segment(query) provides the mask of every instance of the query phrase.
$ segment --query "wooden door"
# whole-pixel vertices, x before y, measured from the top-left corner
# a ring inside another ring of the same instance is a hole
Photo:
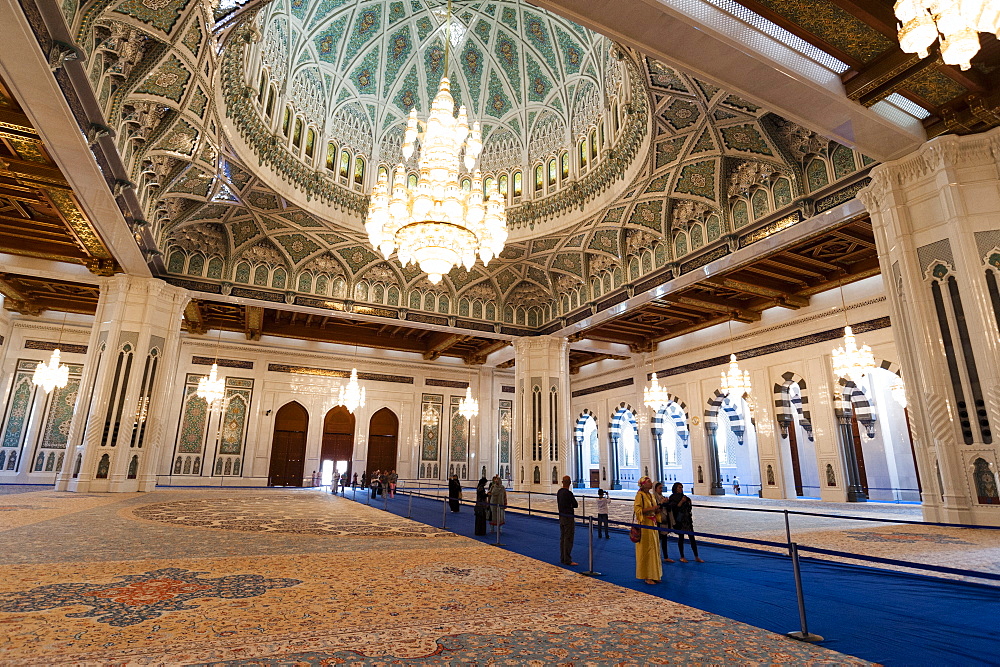
[[[862,443],[857,419],[854,416],[852,410],[851,423],[851,428],[853,444],[855,451],[859,476],[859,483],[863,492],[868,495],[868,482],[866,472]]]
[[[398,419],[394,413],[387,408],[383,408],[372,416],[369,427],[368,454],[366,469],[370,473],[377,470],[383,471],[396,469],[398,433]]]
[[[304,407],[293,401],[280,408],[276,414],[269,469],[269,486],[301,486],[304,472],[304,463],[306,447],[306,436],[308,424],[308,414]]]
[[[337,406],[328,412],[324,420],[324,425],[320,464],[321,470],[324,461],[347,461],[347,475],[352,474],[352,465],[355,429],[355,418],[344,406]]]
[[[600,488],[600,471],[596,469],[592,469],[589,471],[590,481],[590,488]]]

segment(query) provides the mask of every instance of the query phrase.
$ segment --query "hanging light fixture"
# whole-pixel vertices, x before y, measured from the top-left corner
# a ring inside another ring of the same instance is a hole
[[[216,354],[209,375],[201,377],[198,382],[198,386],[196,395],[206,401],[210,407],[214,407],[224,396],[225,388],[224,378],[218,377],[218,368],[217,364],[219,347],[221,343],[221,328],[217,340]]]
[[[475,166],[483,147],[479,122],[474,122],[470,130],[465,105],[454,117],[454,100],[450,92],[448,69],[451,35],[451,0],[447,5],[447,32],[444,73],[426,123],[418,121],[416,108],[411,110],[403,139],[402,152],[405,161],[413,155],[416,141],[421,145],[417,184],[410,188],[403,164],[396,165],[390,185],[388,172],[382,172],[372,192],[365,228],[370,242],[387,259],[395,250],[401,263],[405,265],[416,262],[433,285],[439,283],[443,275],[460,263],[470,271],[478,255],[486,265],[503,250],[508,235],[503,197],[495,185],[491,193],[484,193],[482,175]],[[471,173],[470,190],[463,189],[459,179],[460,160],[463,156],[465,169]]]
[[[344,406],[352,415],[357,409],[365,406],[366,396],[366,389],[359,384],[356,368],[352,368],[349,381],[346,386],[342,384],[339,389],[338,404]]]
[[[898,0],[894,6],[895,15],[900,23],[898,34],[901,49],[905,52],[918,54],[921,58],[927,57],[931,46],[940,38],[941,42],[940,50],[943,62],[950,65],[958,65],[963,70],[968,70],[971,65],[970,61],[980,50],[979,32],[995,33],[1000,39],[1000,5],[994,0]]]
[[[875,367],[875,360],[870,347],[865,343],[859,349],[852,329],[849,325],[846,306],[843,294],[843,284],[841,280],[840,289],[843,311],[845,316],[844,341],[843,346],[832,350],[832,360],[834,373],[839,377],[857,384],[861,382],[862,377],[873,371]]]
[[[670,401],[669,394],[666,387],[659,384],[656,373],[654,371],[649,385],[645,387],[643,393],[645,406],[654,411],[654,412],[667,405]]]
[[[50,393],[56,387],[61,388],[65,387],[68,381],[69,370],[67,365],[61,363],[61,354],[60,349],[62,332],[65,326],[66,313],[60,331],[57,345],[53,350],[47,363],[39,363],[35,369],[32,380],[33,384],[41,387],[46,394]]]
[[[429,404],[422,410],[421,421],[422,426],[430,428],[436,427],[439,423],[440,414],[437,408],[433,404]]]
[[[903,409],[907,409],[908,403],[904,383],[900,377],[896,376],[893,380],[889,388],[892,397]]]
[[[467,420],[471,420],[471,418],[478,415],[479,411],[479,407],[478,400],[474,399],[471,394],[471,387],[467,387],[465,397],[459,401],[459,413],[463,415]]]
[[[722,394],[729,395],[734,394],[740,398],[750,395],[752,388],[749,372],[745,370],[741,370],[738,364],[735,353],[731,352],[729,362],[728,372],[721,373],[720,390]],[[728,322],[729,330],[730,346],[732,346],[732,322],[730,318]]]

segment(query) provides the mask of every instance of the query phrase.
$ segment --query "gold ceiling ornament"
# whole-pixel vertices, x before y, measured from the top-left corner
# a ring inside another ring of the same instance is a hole
[[[406,161],[413,155],[416,141],[420,142],[419,176],[415,186],[408,185],[404,164],[397,165],[392,176],[391,193],[388,172],[382,170],[372,192],[365,226],[370,242],[387,260],[394,251],[403,265],[416,262],[433,285],[439,283],[443,275],[460,263],[471,271],[478,253],[485,266],[503,250],[508,235],[504,199],[495,185],[491,193],[484,193],[482,174],[475,167],[483,146],[479,121],[470,128],[465,105],[461,106],[457,116],[453,116],[454,104],[447,75],[450,49],[451,4],[449,0],[446,23],[448,34],[445,47],[445,70],[425,124],[418,120],[416,108],[411,110],[403,139],[402,154]],[[464,167],[471,175],[465,189],[460,178],[460,158],[464,158]]]
[[[670,401],[669,393],[666,387],[659,384],[656,373],[654,371],[649,385],[645,387],[643,392],[644,398],[644,405],[655,412],[667,405]]]
[[[915,53],[922,58],[928,57],[930,47],[940,38],[940,49],[943,62],[950,65],[958,65],[963,70],[968,70],[971,65],[970,61],[980,50],[979,32],[994,33],[1000,39],[1000,4],[995,0],[898,0],[894,6],[895,14],[900,23],[898,34],[901,50],[910,53]]]
[[[458,412],[464,416],[468,421],[479,414],[479,405],[478,400],[473,398],[471,394],[471,387],[467,387],[465,397],[460,400]]]
[[[33,384],[41,387],[46,394],[50,393],[56,387],[61,388],[65,387],[68,381],[69,368],[66,364],[62,364],[60,349],[62,332],[65,327],[66,316],[64,312],[63,324],[60,330],[58,344],[53,350],[47,363],[41,362],[36,366],[32,380]]]
[[[864,343],[859,349],[847,316],[847,311],[843,293],[843,284],[841,280],[840,291],[843,311],[845,316],[844,341],[843,346],[832,350],[832,361],[834,373],[840,378],[859,384],[862,378],[874,370],[875,366],[875,360],[870,347]]]
[[[198,386],[195,394],[206,401],[210,408],[214,408],[224,396],[225,390],[225,383],[224,378],[218,377],[218,367],[217,363],[219,347],[221,343],[221,330],[220,328],[217,342],[215,359],[213,362],[209,375],[201,377],[198,382]]]

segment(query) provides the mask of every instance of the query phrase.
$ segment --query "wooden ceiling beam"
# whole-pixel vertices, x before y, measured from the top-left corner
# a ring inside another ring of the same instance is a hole
[[[23,288],[16,279],[7,275],[0,274],[0,292],[4,297],[4,309],[25,315],[38,316],[47,309],[37,302],[29,290]]]
[[[247,340],[254,341],[260,340],[263,325],[264,313],[264,308],[257,306],[251,306],[247,305],[244,311],[244,332]]]
[[[183,318],[185,326],[189,333],[198,334],[203,334],[207,332],[207,327],[206,327],[202,310],[202,302],[196,299],[192,299],[188,303],[185,309]]]
[[[705,282],[759,297],[770,299],[780,306],[795,309],[807,306],[809,302],[809,298],[804,298],[793,293],[758,281],[749,282],[730,277],[717,277],[707,279]]]
[[[428,339],[425,347],[423,351],[423,358],[428,361],[433,361],[442,356],[443,352],[454,345],[463,341],[466,337],[461,335],[448,333],[434,333]]]
[[[471,365],[480,365],[486,362],[487,357],[491,354],[506,347],[511,344],[511,341],[501,340],[492,340],[494,341],[485,342],[472,352],[463,358],[466,364]]]
[[[262,335],[271,335],[281,337],[361,346],[379,349],[387,349],[423,353],[426,345],[420,340],[404,336],[391,337],[374,335],[374,331],[367,331],[356,327],[339,324],[329,325],[322,329],[315,327],[308,328],[298,325],[265,320],[261,331]]]

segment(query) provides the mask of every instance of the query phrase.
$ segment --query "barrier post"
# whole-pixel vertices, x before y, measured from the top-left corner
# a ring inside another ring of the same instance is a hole
[[[583,575],[588,576],[602,576],[602,573],[594,571],[593,531],[593,517],[587,517],[588,525],[588,570],[580,573]]]
[[[366,505],[370,506],[370,502],[372,494],[371,486],[367,489],[365,489],[366,501]]]
[[[408,489],[408,493],[409,497],[408,506],[407,519],[411,518],[412,512],[412,503],[413,495],[414,491]]]
[[[786,540],[789,546],[789,554],[791,557],[791,547],[792,543],[791,539],[789,517],[788,509],[784,509],[783,512],[786,531]]]
[[[810,633],[808,629],[802,584],[797,544],[789,542],[796,588],[797,601],[801,627],[801,631],[797,631],[786,633],[786,636],[797,640],[811,643],[815,643],[823,641],[824,637]]]
[[[531,516],[531,492],[529,488],[528,495],[528,515]]]
[[[388,488],[386,485],[386,487],[382,489],[383,503],[383,507],[384,511],[387,511],[388,492]]]
[[[446,530],[446,520],[448,507],[448,503],[447,498],[443,498],[442,503],[442,524],[441,528]]]

